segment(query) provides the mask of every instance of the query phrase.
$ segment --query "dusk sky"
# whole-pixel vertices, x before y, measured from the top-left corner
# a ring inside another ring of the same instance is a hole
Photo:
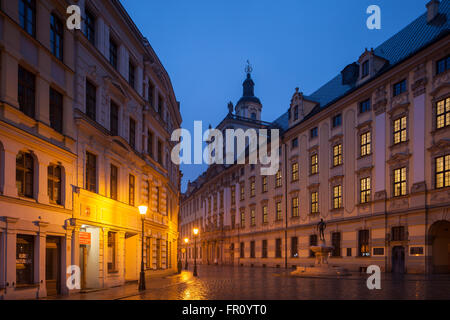
[[[232,101],[235,105],[242,94],[242,83],[245,77],[244,68],[248,58],[254,67],[255,95],[259,97],[263,105],[262,120],[273,121],[288,109],[291,98],[296,86],[308,96],[336,75],[347,65],[357,60],[366,48],[376,47],[403,28],[425,11],[428,0],[340,0],[315,1],[295,0],[269,1],[265,0],[195,0],[191,1],[171,0],[160,1],[122,0],[123,4],[140,30],[146,36],[168,72],[177,98],[180,102],[184,128],[192,130],[194,120],[202,120],[204,128],[217,125],[227,114],[227,102]],[[366,12],[367,7],[374,4],[381,7],[381,30],[369,30],[366,26],[366,21],[369,16]],[[184,191],[188,180],[193,180],[207,168],[203,165],[182,165],[183,176],[182,191]]]

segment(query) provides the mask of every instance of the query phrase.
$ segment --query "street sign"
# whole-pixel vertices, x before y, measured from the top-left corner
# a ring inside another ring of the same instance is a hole
[[[87,232],[79,232],[79,241],[80,245],[91,245],[91,233]]]

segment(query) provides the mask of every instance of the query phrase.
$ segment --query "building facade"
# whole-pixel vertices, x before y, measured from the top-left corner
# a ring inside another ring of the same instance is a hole
[[[290,101],[288,111],[269,125],[281,129],[280,170],[275,176],[260,176],[260,165],[213,165],[195,181],[189,183],[187,191],[182,197],[180,237],[192,238],[192,227],[200,227],[196,258],[202,263],[232,264],[237,266],[294,268],[314,264],[313,252],[308,248],[319,243],[317,224],[322,219],[326,222],[325,239],[334,248],[328,263],[355,271],[363,270],[370,265],[379,265],[384,272],[433,273],[450,273],[450,188],[450,85],[449,78],[450,48],[449,23],[450,1],[431,1],[427,6],[427,12],[377,48],[364,51],[358,60],[344,68],[341,73],[311,95],[305,95],[297,88]],[[191,241],[187,247],[187,259],[192,260],[196,254]]]
[[[168,75],[149,43],[139,31],[119,1],[77,1],[82,17],[81,30],[68,30],[66,24],[68,3],[48,0],[2,0],[0,14],[0,244],[0,299],[35,298],[78,291],[67,288],[66,283],[71,274],[70,266],[79,267],[81,290],[111,287],[138,280],[141,263],[141,244],[144,243],[144,263],[147,276],[172,273],[176,270],[180,169],[169,160],[170,133],[181,125],[180,110]],[[145,204],[149,209],[143,220],[137,208]]]

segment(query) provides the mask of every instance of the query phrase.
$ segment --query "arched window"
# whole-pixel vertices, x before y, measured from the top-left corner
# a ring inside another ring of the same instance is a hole
[[[251,113],[251,118],[252,120],[256,120],[256,113],[254,112]]]
[[[18,195],[22,197],[33,198],[34,194],[34,161],[33,157],[30,153],[20,152],[16,158],[16,183],[18,191]]]
[[[59,205],[62,205],[62,187],[61,189],[62,183],[61,184],[62,178],[62,167],[57,165],[49,165],[48,168],[48,194],[50,202],[51,203]]]

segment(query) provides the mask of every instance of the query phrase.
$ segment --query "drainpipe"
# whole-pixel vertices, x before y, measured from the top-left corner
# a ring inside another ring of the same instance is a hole
[[[431,270],[430,269],[430,260],[428,257],[429,249],[428,251],[429,243],[429,238],[428,217],[429,213],[428,198],[428,189],[425,181],[425,240],[424,242],[425,246],[424,255],[425,271],[425,275],[426,273],[427,277]]]
[[[284,182],[285,196],[285,268],[287,271],[288,267],[288,245],[287,241],[288,239],[287,235],[288,225],[288,194],[287,190],[288,180],[288,176],[287,155],[287,145],[288,144],[284,143],[282,145],[284,149],[284,164],[285,170],[284,174],[285,178],[284,177],[285,183]]]

